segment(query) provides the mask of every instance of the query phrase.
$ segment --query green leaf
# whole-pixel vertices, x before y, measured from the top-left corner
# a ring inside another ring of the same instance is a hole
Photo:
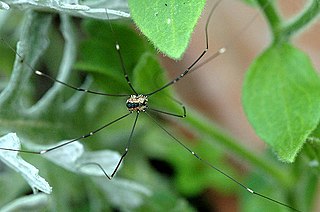
[[[306,168],[305,164],[300,163],[300,167],[295,171],[299,171],[300,176],[299,180],[299,184],[296,185],[295,192],[295,200],[294,198],[292,202],[294,202],[296,207],[302,211],[311,211],[317,200],[317,198],[313,198],[317,195],[318,190],[317,190],[319,183],[318,177],[318,173],[314,166],[309,165],[307,169]]]
[[[293,162],[297,154],[300,150],[309,134],[315,129],[319,121],[320,115],[320,103],[319,99],[320,95],[320,81],[308,57],[301,51],[288,44],[278,46],[274,46],[265,51],[252,65],[247,73],[243,89],[243,103],[245,111],[250,122],[253,126],[257,134],[275,150],[280,160],[287,162]]]
[[[106,92],[115,93],[127,93],[131,91],[126,81],[125,80],[119,56],[115,48],[115,40],[119,43],[121,50],[121,55],[123,59],[124,65],[130,78],[132,77],[132,72],[139,60],[142,54],[146,51],[152,51],[150,47],[132,28],[129,24],[122,23],[122,24],[113,25],[113,29],[114,33],[111,32],[110,26],[107,22],[95,21],[84,21],[84,28],[88,35],[88,38],[82,42],[80,50],[81,60],[76,64],[76,68],[80,70],[89,72],[93,74],[96,80]]]
[[[226,194],[232,192],[236,188],[235,184],[223,175],[217,172],[211,168],[205,166],[198,160],[191,155],[189,156],[182,157],[182,147],[178,146],[169,150],[168,158],[176,169],[176,176],[175,183],[180,192],[186,195],[191,196],[196,195],[202,192],[209,187],[213,187],[218,190],[222,193]],[[231,167],[224,163],[224,159],[222,153],[217,151],[210,145],[201,140],[196,145],[192,147],[192,150],[196,152],[202,156],[202,157],[211,162],[214,161],[214,165],[225,172],[234,177],[236,176],[235,172],[233,171]]]
[[[205,165],[167,135],[160,129],[155,129],[145,136],[143,145],[147,150],[150,157],[160,159],[168,162],[174,167],[174,176],[170,178],[170,181],[174,183],[179,192],[187,196],[194,196],[200,194],[205,189],[209,187],[213,187],[223,193],[229,193],[235,189],[236,185],[223,175],[222,175],[211,168]],[[235,173],[229,165],[225,164],[223,155],[220,149],[212,146],[202,140],[194,140],[187,142],[183,138],[181,140],[184,144],[208,161],[214,161],[214,164],[220,169],[234,177],[237,175]],[[162,139],[158,142],[150,142],[156,140],[161,137]]]
[[[241,189],[239,193],[240,200],[239,203],[241,211],[249,212],[262,211],[268,211],[287,212],[292,211],[282,206],[271,201],[267,201],[263,198],[254,198],[251,193]],[[269,181],[261,176],[257,174],[250,174],[246,180],[246,185],[252,188],[256,188],[260,190],[256,191],[267,196],[282,202],[287,203],[291,205],[290,203],[286,202],[285,197],[283,190],[279,189],[273,189],[281,187],[280,185],[276,186],[275,182],[269,179]]]
[[[153,1],[147,0],[129,0],[129,6],[132,18],[141,31],[146,35],[155,46],[155,47],[168,56],[176,59],[180,58],[187,47],[193,30],[200,16],[205,4],[205,0],[194,0],[184,1],[166,0],[168,1],[158,0]]]
[[[184,199],[178,195],[174,188],[173,190],[169,190],[169,188],[164,188],[163,183],[161,184],[163,185],[156,186],[154,190],[155,191],[150,198],[147,199],[146,204],[146,205],[142,207],[140,211],[160,211],[181,212],[179,211],[188,212],[192,212],[196,211],[192,206],[191,204],[187,202],[188,201]],[[160,184],[159,181],[165,181],[160,179],[157,183]]]
[[[158,61],[156,56],[155,55],[148,52],[144,54],[143,54],[139,60],[133,72],[133,85],[137,85],[138,92],[143,93],[149,93],[159,88],[165,84],[167,82],[165,77],[164,76],[164,72]]]

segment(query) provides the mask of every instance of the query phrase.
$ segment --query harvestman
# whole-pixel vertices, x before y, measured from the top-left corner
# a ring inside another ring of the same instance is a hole
[[[209,48],[208,33],[208,26],[214,11],[222,0],[219,0],[213,7],[211,10],[205,25],[205,48],[193,63],[183,72],[175,78],[159,88],[146,94],[139,94],[134,88],[130,80],[126,70],[121,52],[120,46],[114,38],[115,48],[117,52],[125,80],[133,93],[132,95],[122,94],[112,94],[89,90],[73,86],[52,77],[36,69],[29,64],[25,63],[35,74],[45,77],[55,82],[77,91],[104,96],[121,97],[127,97],[126,106],[129,112],[114,120],[89,133],[48,149],[40,151],[33,151],[23,150],[4,148],[0,148],[1,150],[15,151],[25,153],[37,154],[41,155],[59,148],[74,142],[91,136],[105,128],[125,118],[134,113],[136,114],[132,128],[126,145],[125,150],[111,175],[107,174],[100,164],[92,162],[83,165],[96,165],[102,170],[106,177],[110,180],[114,177],[120,165],[128,153],[134,130],[141,111],[146,114],[163,130],[174,140],[195,157],[206,165],[212,168],[232,181],[250,193],[288,208],[294,211],[299,211],[291,206],[254,191],[216,167],[209,162],[203,159],[174,136],[154,119],[148,112],[148,110],[163,114],[182,118],[186,118],[186,109],[184,105],[178,102],[182,106],[183,114],[177,114],[159,110],[149,107],[148,103],[148,99],[153,95],[176,83],[189,73],[195,70],[207,62],[199,64],[198,63],[204,56],[207,52]],[[221,48],[210,57],[210,60],[224,53],[227,49]],[[21,60],[21,62],[24,62],[21,55],[14,50],[5,40],[1,38],[2,41],[12,49]],[[110,22],[108,14],[106,13],[112,34],[114,37],[115,33]],[[200,65],[197,68],[196,65]]]

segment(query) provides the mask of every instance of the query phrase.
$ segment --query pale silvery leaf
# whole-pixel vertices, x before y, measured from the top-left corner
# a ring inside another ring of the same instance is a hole
[[[133,209],[138,207],[144,202],[144,198],[145,198],[152,195],[152,193],[149,189],[142,185],[138,183],[131,181],[117,178],[112,180],[107,183],[105,179],[103,178],[96,178],[95,181],[105,192],[104,192],[107,197],[107,198],[113,206],[126,210],[128,210]]]
[[[32,165],[28,163],[19,156],[17,151],[12,151],[0,150],[0,160],[17,172],[24,178],[31,187],[35,193],[39,190],[45,193],[50,194],[52,190],[51,186],[48,183],[45,179],[38,175],[39,171],[39,170]],[[0,147],[3,148],[13,149],[20,150],[20,141],[16,134],[14,133],[10,133],[0,138]]]
[[[44,157],[57,165],[62,167],[70,171],[74,172],[78,171],[76,169],[76,161],[83,155],[84,151],[83,145],[77,141],[74,142],[69,144],[61,147],[52,151],[46,152],[48,153],[43,154]],[[52,146],[36,146],[35,148],[39,150],[43,150],[51,148]],[[68,141],[63,141],[61,142],[60,142],[53,146],[56,146],[57,146],[66,142]]]
[[[98,164],[108,173],[112,173],[120,159],[121,155],[117,152],[108,150],[95,151],[91,152],[85,151],[83,146],[80,142],[76,141],[71,143],[54,150],[43,154],[44,157],[54,163],[70,171],[95,176],[104,176],[103,171],[96,165],[92,165],[92,163]],[[32,148],[30,145],[30,149],[35,149],[39,151],[51,148],[52,146],[46,146],[32,145]],[[57,146],[69,141],[62,141],[53,146]]]
[[[22,211],[26,212],[31,211],[29,212],[39,211],[44,209],[48,206],[49,200],[48,195],[47,195],[43,193],[37,193],[39,194],[31,195],[30,195],[16,199],[1,208],[0,209],[1,212],[5,212]]]
[[[121,157],[119,153],[114,151],[106,150],[100,150],[102,151],[86,152],[85,152],[83,156],[77,161],[78,169],[80,172],[88,175],[99,176],[104,176],[104,174],[102,170],[97,166],[91,165],[87,165],[85,164],[92,163],[96,163],[100,165],[104,170],[107,173],[111,174],[114,170]]]
[[[10,8],[10,6],[4,2],[0,1],[0,9],[7,10],[11,9]]]
[[[66,13],[70,15],[84,17],[89,17],[97,19],[102,19],[106,20],[107,18],[106,12],[108,12],[110,19],[115,19],[123,17],[129,17],[127,1],[121,0],[122,1],[116,0],[111,0],[94,1],[92,2],[88,1],[80,2],[76,0],[71,1],[69,0],[2,0],[2,2],[11,8],[28,9],[39,9],[56,12],[62,13]]]

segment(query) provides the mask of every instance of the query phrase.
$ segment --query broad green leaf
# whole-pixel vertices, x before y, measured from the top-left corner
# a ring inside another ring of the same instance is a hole
[[[167,82],[164,76],[164,72],[158,61],[156,56],[155,55],[148,52],[141,56],[139,61],[135,67],[134,71],[133,80],[133,85],[136,85],[138,92],[145,93],[149,93],[159,88],[165,84]]]
[[[159,181],[164,181],[163,179],[159,178],[158,179],[158,180],[154,182],[158,184],[159,185],[154,186],[154,191],[151,197],[147,199],[146,204],[146,205],[142,207],[140,211],[161,211],[180,212],[180,211],[187,212],[194,212],[196,211],[188,201],[180,196],[176,190],[169,187],[163,187],[165,186],[159,184]]]
[[[232,192],[236,188],[236,185],[222,174],[203,164],[198,160],[190,155],[190,157],[186,156],[182,157],[182,147],[178,146],[177,148],[173,148],[170,150],[168,150],[171,154],[168,156],[171,161],[175,167],[177,172],[176,176],[175,183],[178,189],[184,194],[189,196],[196,195],[202,192],[208,187],[212,187],[218,190],[222,193],[226,194]],[[213,148],[209,145],[203,141],[198,141],[198,143],[192,147],[191,146],[192,150],[196,152],[208,161],[213,162],[216,167],[222,170],[229,175],[234,177],[236,176],[235,172],[231,168],[231,167],[224,163],[224,159],[222,153]]]
[[[256,198],[250,193],[245,190],[241,189],[239,192],[240,199],[239,203],[240,207],[240,211],[246,212],[267,211],[288,212],[292,211],[280,205],[276,204],[275,203],[262,198]],[[269,181],[259,175],[255,174],[251,174],[247,179],[245,184],[251,188],[256,188],[256,191],[281,202],[291,205],[291,203],[285,201],[283,190],[279,189],[274,189],[275,185],[276,187],[275,182],[271,180]]]
[[[319,99],[320,95],[320,81],[308,57],[301,51],[288,44],[278,46],[274,46],[268,49],[252,64],[247,73],[243,89],[243,103],[245,111],[250,122],[253,126],[257,134],[275,150],[280,160],[287,162],[293,162],[297,154],[300,150],[309,134],[314,130],[319,122],[320,114],[320,103]]]
[[[119,55],[117,53],[115,46],[117,41],[119,44],[124,67],[125,67],[129,77],[132,77],[132,72],[135,66],[138,62],[142,54],[146,51],[152,51],[150,47],[132,28],[129,24],[121,24],[113,25],[113,32],[111,31],[110,26],[107,22],[95,21],[84,21],[84,26],[85,30],[88,34],[88,38],[82,42],[80,50],[80,62],[76,63],[76,68],[80,70],[89,72],[93,74],[95,78],[104,90],[111,93],[128,93],[131,91],[126,81],[125,80]]]
[[[213,187],[224,193],[228,193],[235,189],[236,185],[223,175],[217,172],[213,169],[207,166],[200,161],[187,151],[180,145],[160,129],[157,128],[144,137],[143,144],[149,153],[150,157],[160,159],[170,163],[173,167],[174,171],[174,176],[169,180],[174,183],[179,192],[187,196],[194,196],[200,194],[205,189],[209,187]],[[187,142],[183,139],[179,140],[207,161],[213,162],[216,167],[227,173],[231,176],[235,177],[236,175],[232,168],[224,163],[224,159],[220,149],[209,144],[201,140],[195,140]],[[152,142],[161,137],[162,139],[158,142]]]
[[[197,0],[181,1],[169,0],[165,1],[161,0],[156,0],[152,1],[148,0],[129,0],[129,6],[132,18],[141,31],[142,31],[155,46],[155,47],[168,56],[175,59],[179,59],[187,47],[192,33],[197,21],[200,16],[205,4],[205,0]]]

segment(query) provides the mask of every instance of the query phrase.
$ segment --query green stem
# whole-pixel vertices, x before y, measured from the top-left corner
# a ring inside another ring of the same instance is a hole
[[[319,146],[318,142],[313,142],[307,141],[309,142],[306,142],[304,147],[305,151],[305,153],[307,156],[310,162],[314,162],[319,163],[320,159],[319,150]],[[315,163],[314,166],[318,171],[320,174],[319,170],[320,172],[320,169],[318,165],[317,167]]]
[[[282,22],[281,18],[276,9],[274,5],[274,3],[269,0],[257,0],[258,3],[263,13],[266,18],[271,29],[274,41],[275,43],[279,38],[280,30]]]
[[[298,31],[302,29],[304,27],[310,22],[319,14],[320,8],[320,0],[316,0],[312,1],[308,8],[305,9],[301,14],[297,15],[297,18],[293,19],[295,20],[291,22],[284,26],[282,30],[282,34],[286,37],[290,37]]]
[[[271,29],[273,37],[273,43],[280,43],[287,42],[296,32],[300,30],[304,27],[315,18],[318,14],[320,10],[320,0],[313,0],[309,6],[291,22],[285,25],[284,24],[276,8],[272,2],[268,2],[271,0],[257,0],[257,1],[265,16]]]
[[[213,141],[218,143],[224,147],[238,156],[246,160],[250,165],[254,166],[254,169],[258,169],[262,171],[267,175],[271,176],[278,182],[288,188],[291,188],[294,184],[295,180],[287,177],[289,174],[289,170],[284,170],[282,166],[281,169],[278,165],[272,162],[266,158],[249,150],[242,145],[241,145],[239,141],[224,132],[216,126],[210,121],[198,113],[189,109],[188,117],[186,118],[186,122],[192,126],[192,128],[196,129],[201,135],[206,136],[210,139],[209,143],[213,145]]]

